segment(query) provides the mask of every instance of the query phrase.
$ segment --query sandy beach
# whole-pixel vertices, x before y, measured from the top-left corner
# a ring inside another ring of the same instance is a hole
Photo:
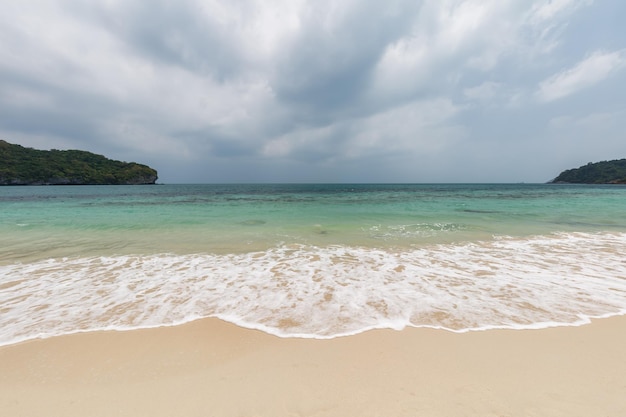
[[[518,331],[487,331],[462,334],[426,329],[384,330],[331,340],[283,339],[212,319],[202,320],[182,326],[126,332],[87,333],[28,342],[0,348],[0,408],[5,416],[392,416],[626,416],[626,316],[597,320],[587,326]]]

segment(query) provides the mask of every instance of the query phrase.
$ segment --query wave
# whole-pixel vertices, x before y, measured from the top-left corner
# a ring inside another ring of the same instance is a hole
[[[254,328],[283,337],[334,338],[377,328],[432,327],[458,332],[499,328],[522,329],[587,323],[589,319],[626,313],[626,233],[561,233],[527,238],[504,237],[490,241],[435,245],[411,249],[377,249],[347,246],[282,245],[265,251],[240,254],[218,254],[200,253],[187,255],[161,254],[61,258],[23,264],[0,265],[0,345],[77,332],[99,330],[122,330],[175,325],[206,317],[217,317],[245,327]]]

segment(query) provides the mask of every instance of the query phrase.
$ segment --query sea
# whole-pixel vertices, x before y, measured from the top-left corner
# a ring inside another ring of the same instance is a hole
[[[331,339],[380,328],[428,327],[456,332],[583,325],[592,319],[626,314],[626,186],[614,185],[516,184],[166,184],[141,186],[32,186],[0,187],[0,346],[79,332],[149,328],[176,325],[211,316],[282,337]]]

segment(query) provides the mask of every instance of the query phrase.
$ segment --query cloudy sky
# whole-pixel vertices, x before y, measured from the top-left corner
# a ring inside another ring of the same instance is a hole
[[[0,139],[39,149],[84,149],[121,160],[143,162],[157,168],[162,182],[546,182],[563,170],[594,161],[626,158],[626,5],[624,0],[359,0],[24,0],[0,2]]]

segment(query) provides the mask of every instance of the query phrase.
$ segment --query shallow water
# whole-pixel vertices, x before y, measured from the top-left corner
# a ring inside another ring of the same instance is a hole
[[[215,317],[282,336],[327,338],[357,333],[372,328],[424,326],[463,331],[493,328],[528,328],[581,324],[594,317],[622,314],[626,311],[626,262],[622,255],[626,249],[625,186],[509,185],[308,185],[186,185],[70,187],[0,187],[0,344],[75,332],[102,329],[129,329],[179,324],[202,317]]]

